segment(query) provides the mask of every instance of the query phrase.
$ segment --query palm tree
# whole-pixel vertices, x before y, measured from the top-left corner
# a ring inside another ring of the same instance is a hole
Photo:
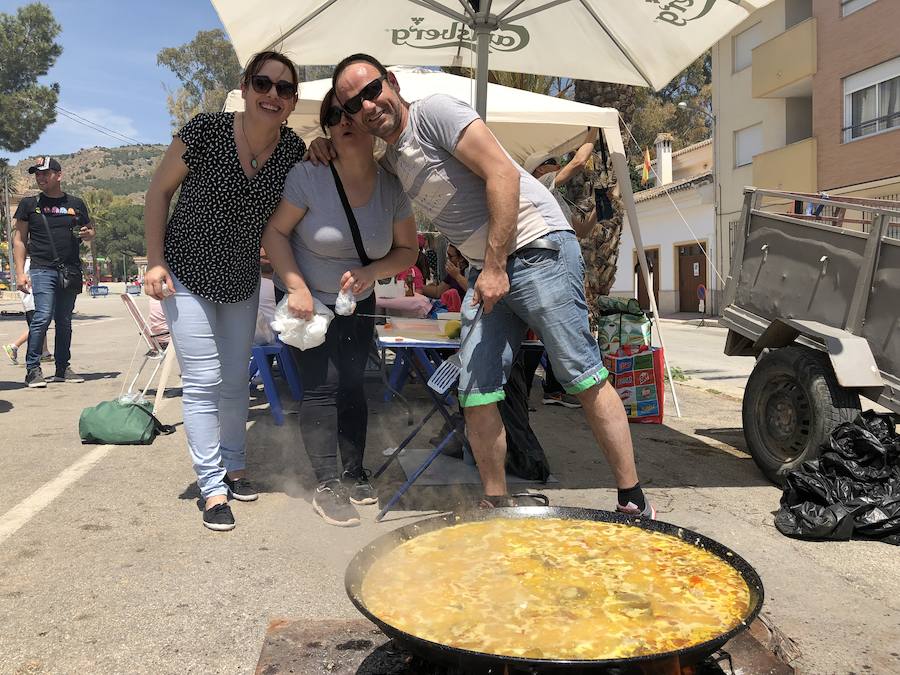
[[[94,224],[95,230],[108,225],[113,197],[112,192],[108,190],[89,190],[84,193],[82,198],[86,205],[92,222]],[[99,283],[100,279],[95,240],[92,240],[89,244],[94,270],[94,283]]]

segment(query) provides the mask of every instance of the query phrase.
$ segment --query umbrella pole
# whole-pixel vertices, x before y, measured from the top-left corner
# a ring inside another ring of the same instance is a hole
[[[633,236],[640,266],[648,293],[653,319],[664,355],[664,360],[677,417],[682,417],[670,367],[668,353],[665,346],[659,319],[659,312],[653,290],[652,282],[639,228],[635,204],[630,179],[630,174],[621,135],[618,128],[602,130],[605,135],[628,218],[629,225]]]
[[[491,28],[484,24],[477,24],[475,29],[477,41],[476,62],[476,91],[475,108],[482,120],[487,121],[487,104],[488,70],[489,50],[491,38]]]

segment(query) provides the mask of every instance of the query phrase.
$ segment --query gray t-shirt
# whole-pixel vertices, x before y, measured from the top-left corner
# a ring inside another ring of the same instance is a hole
[[[483,265],[487,239],[489,214],[484,181],[453,156],[460,134],[479,116],[468,104],[445,94],[435,94],[411,103],[408,123],[397,142],[389,146],[383,161],[388,168],[397,175],[406,193],[453,245],[477,268]],[[515,242],[509,253],[551,231],[572,229],[556,201],[537,180],[516,164],[520,175],[519,214]]]
[[[572,212],[570,207],[565,201],[555,183],[558,172],[548,172],[541,176],[538,181],[547,188],[557,201],[567,221],[571,223],[572,217]]]
[[[290,236],[292,250],[298,267],[314,297],[328,305],[334,305],[344,272],[361,264],[330,168],[326,165],[315,166],[309,162],[299,162],[291,169],[285,182],[283,198],[298,207],[308,209]],[[375,187],[368,203],[353,209],[365,251],[372,260],[380,259],[390,251],[393,241],[393,224],[412,215],[410,203],[396,177],[379,167]],[[276,278],[275,283],[280,289],[285,290],[282,281]],[[370,290],[356,298],[361,300],[372,294]]]

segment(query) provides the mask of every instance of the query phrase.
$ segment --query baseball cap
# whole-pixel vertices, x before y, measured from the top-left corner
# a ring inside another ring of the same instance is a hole
[[[48,170],[61,171],[61,166],[58,161],[48,156],[44,157],[38,157],[34,165],[30,166],[28,169],[28,174],[33,174],[39,171]]]
[[[537,166],[545,166],[550,165],[554,166],[559,165],[559,161],[555,158],[552,157],[545,160],[540,164]]]

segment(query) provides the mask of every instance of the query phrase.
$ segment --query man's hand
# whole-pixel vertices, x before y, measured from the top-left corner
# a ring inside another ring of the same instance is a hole
[[[485,267],[479,275],[476,281],[475,288],[472,301],[473,305],[483,304],[485,314],[490,313],[497,302],[508,293],[510,288],[508,276],[505,269]]]
[[[24,273],[22,274],[17,274],[16,278],[17,280],[17,289],[23,293],[30,294],[32,291],[30,276]]]
[[[351,269],[344,273],[341,279],[341,291],[351,290],[354,295],[358,295],[367,289],[373,286],[376,280],[369,266]]]
[[[288,297],[288,308],[290,313],[299,318],[305,320],[312,320],[314,304],[312,295],[307,286],[303,288],[291,290]]]
[[[78,235],[81,240],[85,242],[89,242],[93,240],[96,236],[96,232],[92,224],[88,224],[81,227],[79,231]]]
[[[332,141],[324,137],[320,137],[313,140],[310,144],[308,149],[307,160],[317,166],[321,164],[329,164],[332,160],[337,158],[337,154],[334,148]]]
[[[173,281],[169,270],[165,264],[159,263],[151,266],[144,275],[144,289],[146,294],[154,299],[162,301],[167,297],[173,294],[175,290]],[[165,284],[165,293],[163,287]]]

